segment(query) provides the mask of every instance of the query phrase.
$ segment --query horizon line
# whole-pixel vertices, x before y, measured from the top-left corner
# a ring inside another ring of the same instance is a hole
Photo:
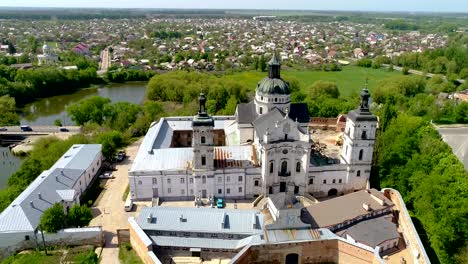
[[[247,10],[256,11],[287,11],[306,12],[310,11],[323,12],[363,12],[386,13],[445,13],[460,14],[464,14],[468,15],[468,11],[432,11],[412,10],[414,11],[406,10],[384,10],[348,9],[350,10],[338,9],[279,9],[247,8],[212,8],[208,7],[204,8],[181,8],[175,7],[171,8],[167,7],[111,7],[107,6],[97,7],[88,7],[70,6],[71,7],[60,6],[6,6],[0,5],[0,9],[8,8],[13,9],[17,8],[19,9],[23,8],[36,9],[117,9],[122,10],[126,9],[133,10],[137,9],[138,10],[200,10],[214,10],[227,11],[231,10],[238,11],[236,10],[249,11]]]

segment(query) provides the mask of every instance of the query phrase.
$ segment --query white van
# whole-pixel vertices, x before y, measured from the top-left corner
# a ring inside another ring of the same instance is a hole
[[[133,202],[130,197],[130,192],[129,195],[128,194],[124,207],[124,209],[126,212],[130,212],[132,210],[133,206]]]

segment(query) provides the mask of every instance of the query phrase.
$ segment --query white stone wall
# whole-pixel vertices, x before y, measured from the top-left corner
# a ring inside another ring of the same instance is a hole
[[[290,95],[283,95],[275,94],[271,95],[267,94],[261,94],[257,92],[256,91],[255,99],[255,103],[256,111],[258,115],[267,113],[276,107],[277,108],[284,112],[285,112],[287,108],[289,111],[291,102],[290,99]]]

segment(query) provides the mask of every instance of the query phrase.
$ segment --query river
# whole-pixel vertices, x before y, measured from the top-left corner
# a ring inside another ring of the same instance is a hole
[[[73,124],[72,122],[66,113],[66,107],[71,104],[75,103],[84,98],[92,96],[100,96],[108,98],[113,102],[123,101],[140,104],[145,96],[147,82],[129,82],[130,83],[104,85],[100,87],[95,87],[83,89],[71,94],[57,96],[41,99],[32,103],[25,105],[22,112],[20,121],[22,125],[54,125],[54,121],[58,119],[61,120],[64,126]]]
[[[72,122],[66,113],[66,107],[71,104],[75,103],[84,98],[92,96],[100,96],[108,98],[113,102],[119,102],[123,101],[140,104],[143,100],[146,90],[147,82],[131,82],[129,83],[105,85],[100,87],[95,87],[83,89],[71,94],[57,96],[41,99],[32,103],[28,104],[24,106],[20,121],[22,125],[54,125],[54,121],[58,119],[65,125],[72,125]],[[18,169],[22,162],[20,158],[13,156],[9,149],[4,147],[0,147],[0,190],[5,187],[8,179]]]

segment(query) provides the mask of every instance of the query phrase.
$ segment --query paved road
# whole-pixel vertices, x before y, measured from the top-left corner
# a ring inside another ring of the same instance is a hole
[[[98,74],[102,74],[106,73],[110,65],[110,61],[109,50],[110,49],[106,48],[101,52],[101,58],[100,69],[98,70]]]
[[[32,129],[32,131],[22,131],[20,127],[21,126],[6,126],[0,128],[5,128],[8,130],[4,131],[0,131],[0,134],[4,134],[6,135],[10,134],[13,135],[22,134],[26,135],[43,134],[48,134],[60,132],[59,127],[55,126],[30,126]],[[67,132],[73,133],[77,133],[81,131],[81,127],[77,126],[66,126],[65,129],[66,127],[69,131]]]
[[[101,195],[99,200],[93,211],[95,218],[91,221],[90,226],[95,226],[99,225],[103,228],[105,236],[105,246],[103,249],[101,256],[101,263],[106,264],[114,264],[119,263],[118,254],[118,243],[116,233],[116,229],[128,229],[128,218],[131,216],[135,216],[135,205],[133,212],[124,212],[124,201],[122,200],[122,196],[128,184],[128,171],[135,157],[141,143],[141,139],[126,148],[126,152],[128,156],[123,162],[116,166],[117,171],[112,172],[116,179],[105,180],[105,189]]]
[[[466,170],[468,170],[468,127],[435,127],[441,135],[444,141],[451,147],[453,152],[460,160],[464,165]]]
[[[437,74],[427,73],[425,73],[421,71],[410,69],[407,71],[412,74],[423,76],[425,76],[429,78],[433,78],[432,77]],[[394,70],[401,71],[403,70],[403,67],[395,66],[394,64],[393,68]],[[463,79],[457,79],[456,81],[461,84],[465,83],[465,80]],[[388,64],[382,64],[383,67],[390,67],[390,65]],[[444,76],[441,77],[445,80],[446,80],[446,77]]]

